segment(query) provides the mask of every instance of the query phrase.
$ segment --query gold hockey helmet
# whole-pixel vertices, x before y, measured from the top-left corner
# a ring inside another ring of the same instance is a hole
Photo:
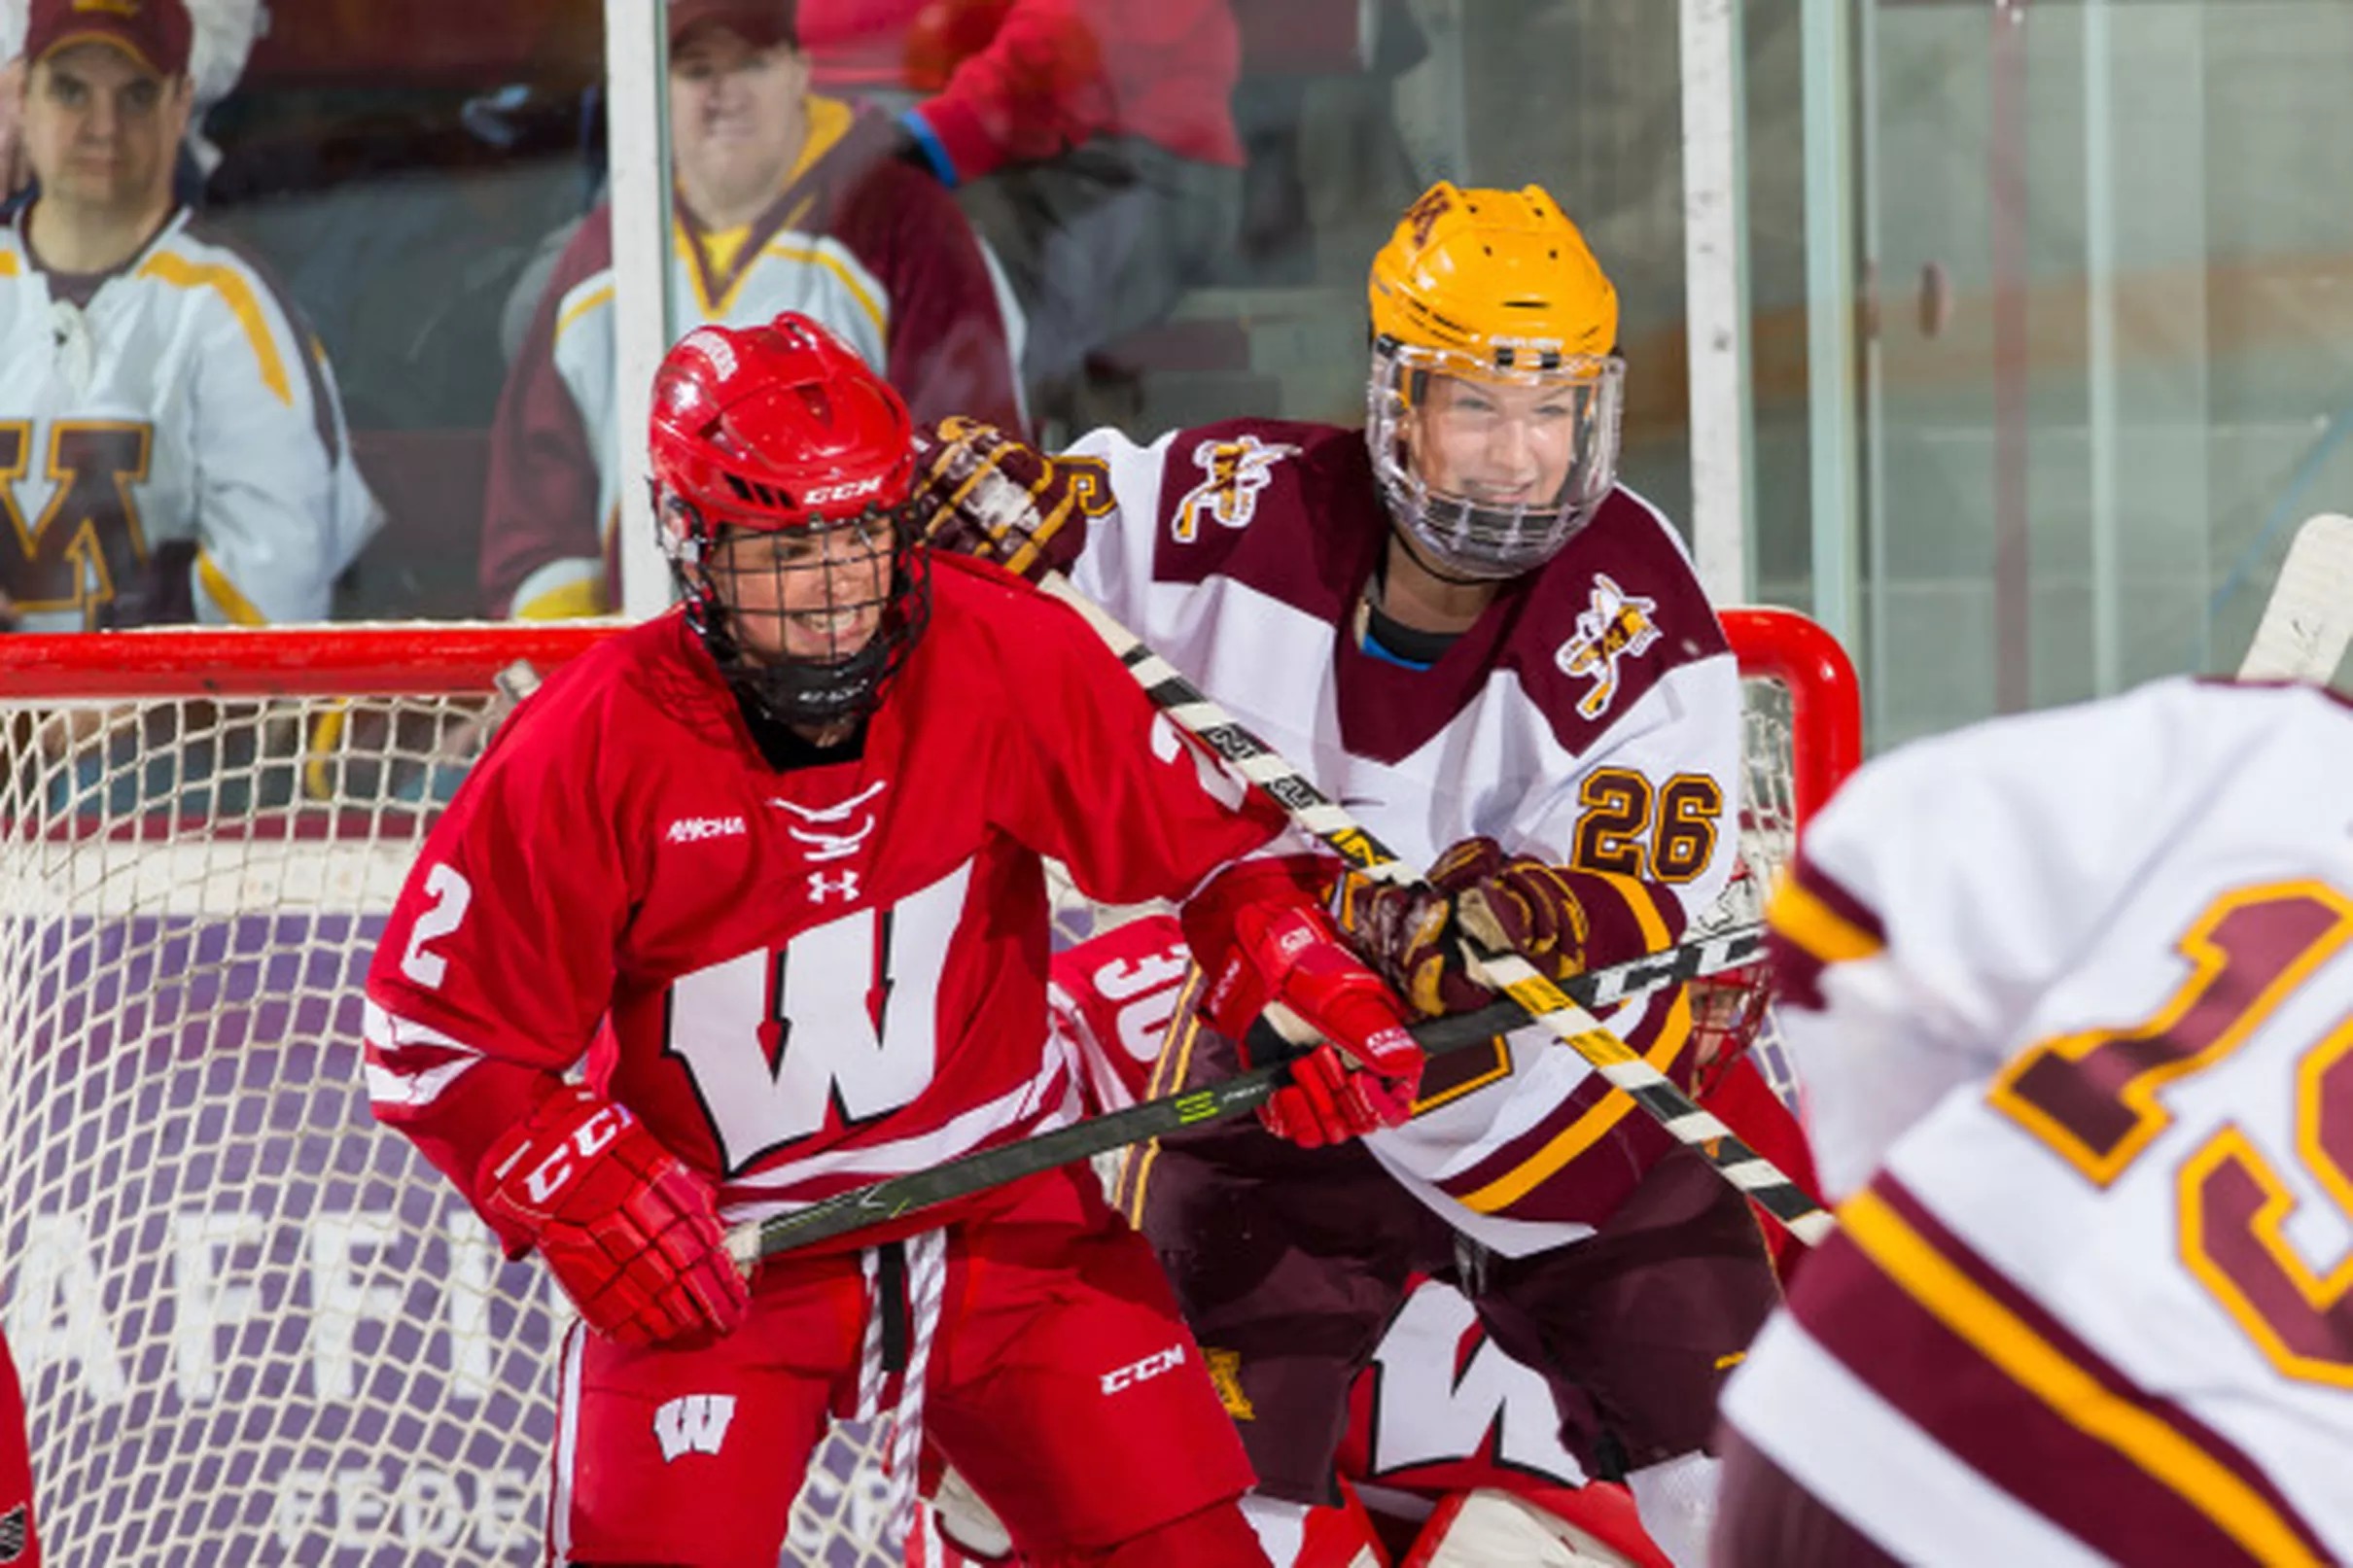
[[[1616,481],[1625,367],[1615,351],[1619,317],[1615,291],[1575,226],[1542,189],[1464,191],[1442,181],[1413,204],[1372,264],[1368,289],[1374,338],[1366,428],[1374,468],[1393,518],[1427,564],[1449,575],[1478,579],[1510,577],[1543,564],[1580,528]]]

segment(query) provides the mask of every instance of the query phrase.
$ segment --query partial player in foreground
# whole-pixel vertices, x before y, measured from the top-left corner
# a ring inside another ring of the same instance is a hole
[[[34,1492],[24,1403],[17,1369],[4,1340],[0,1342],[0,1562],[15,1568],[39,1568],[41,1557],[35,1522]]]
[[[655,507],[686,602],[562,669],[517,711],[433,833],[388,925],[370,974],[368,1052],[374,1107],[456,1181],[514,1254],[537,1249],[585,1319],[564,1352],[549,1548],[565,1563],[773,1564],[796,1488],[828,1413],[895,1411],[894,1484],[911,1501],[919,1432],[927,1429],[1036,1563],[1186,1567],[1265,1561],[1238,1505],[1250,1470],[1147,1244],[1118,1220],[1084,1167],[1038,1176],[765,1267],[747,1290],[720,1229],[1065,1124],[1081,1106],[1065,1053],[1047,1048],[1045,854],[1102,900],[1177,897],[1272,837],[1281,814],[1235,791],[1176,738],[1078,617],[984,564],[931,557],[905,526],[911,428],[897,396],[814,323],[790,314],[762,329],[700,328],[668,354],[653,395]],[[1185,908],[1189,936],[1216,967],[1229,1028],[1276,999],[1410,1087],[1419,1059],[1394,997],[1343,950],[1320,911],[1258,859],[1209,882]]]
[[[985,428],[943,427],[924,466],[937,540],[1033,574],[1055,567],[1435,881],[1447,896],[1475,889],[1502,915],[1521,953],[1555,979],[1671,945],[1724,889],[1734,867],[1741,724],[1738,665],[1669,524],[1615,479],[1623,378],[1614,290],[1576,228],[1543,191],[1462,191],[1441,183],[1414,204],[1371,267],[1372,358],[1367,430],[1248,419],[1173,433],[1143,447],[1106,430],[1051,461]],[[1700,1520],[1672,1516],[1705,1493],[1716,1387],[1775,1299],[1757,1227],[1740,1198],[1563,1046],[1534,1030],[1446,1058],[1411,1095],[1360,1075],[1271,1101],[1265,1128],[1223,1127],[1148,1147],[1131,1159],[1122,1198],[1162,1253],[1261,1478],[1251,1513],[1278,1558],[1299,1557],[1312,1505],[1331,1503],[1350,1390],[1419,1273],[1459,1283],[1500,1347],[1552,1377],[1566,1446],[1593,1476],[1631,1479],[1658,1531],[1694,1561]],[[1353,937],[1423,1013],[1467,1011],[1488,997],[1461,970],[1447,897],[1382,889],[1341,899]],[[1668,993],[1627,1004],[1608,1022],[1654,1064],[1688,1081],[1694,1026],[1688,999]],[[1234,1070],[1237,1050],[1190,1005],[1180,1011],[1152,1092],[1169,1094]],[[1438,1563],[1480,1561],[1475,1516]]]
[[[1723,1568],[1891,1563],[2319,1564],[2353,1560],[2353,708],[2319,688],[2169,680],[2098,704],[1999,721],[1909,747],[1862,770],[1809,831],[1795,875],[1773,905],[1782,1028],[1809,1093],[1820,1170],[1843,1206],[1841,1235],[1810,1259],[1725,1397],[1731,1431],[1714,1561]]]

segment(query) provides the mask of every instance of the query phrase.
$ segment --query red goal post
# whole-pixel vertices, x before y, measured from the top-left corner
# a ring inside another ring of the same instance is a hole
[[[377,931],[427,826],[496,717],[499,674],[521,661],[544,675],[612,633],[606,625],[165,630],[83,637],[0,636],[0,1236],[8,1270],[5,1322],[30,1403],[42,1533],[58,1561],[536,1562],[553,1418],[550,1353],[568,1314],[535,1263],[508,1264],[445,1181],[368,1118],[359,1057],[359,986]],[[1732,610],[1723,614],[1747,684],[1742,849],[1758,882],[1785,859],[1796,829],[1860,757],[1859,709],[1851,667],[1828,634],[1790,610]],[[826,1562],[879,1529],[880,1483],[855,1432],[821,1452],[793,1516],[794,1551]]]

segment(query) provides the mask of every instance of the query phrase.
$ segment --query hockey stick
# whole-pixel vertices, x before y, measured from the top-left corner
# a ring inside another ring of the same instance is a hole
[[[767,1258],[1128,1145],[1247,1113],[1268,1098],[1289,1068],[1285,1059],[1259,1066],[1190,1093],[1145,1101],[1041,1134],[842,1193],[802,1209],[736,1227],[727,1237],[731,1253],[744,1268]],[[1756,962],[1764,951],[1764,927],[1744,924],[1616,966],[1577,976],[1563,987],[1588,1007],[1611,1008],[1626,999]],[[1471,1046],[1527,1024],[1527,1013],[1507,997],[1471,1013],[1418,1023],[1412,1032],[1423,1051],[1436,1055]]]
[[[2326,684],[2332,679],[2353,637],[2353,517],[2323,513],[2305,520],[2294,537],[2271,594],[2237,675],[2242,679],[2289,679]]]
[[[1719,1173],[1801,1240],[1815,1245],[1831,1232],[1835,1222],[1813,1198],[1736,1136],[1722,1121],[1697,1106],[1666,1075],[1620,1040],[1561,988],[1514,953],[1483,901],[1474,895],[1457,898],[1456,910],[1473,978],[1507,996],[1657,1120],[1673,1138],[1700,1153]],[[1039,586],[1080,611],[1166,716],[1220,756],[1232,772],[1273,796],[1299,828],[1312,834],[1368,878],[1402,887],[1428,887],[1425,880],[1298,771],[1058,573],[1047,573]]]

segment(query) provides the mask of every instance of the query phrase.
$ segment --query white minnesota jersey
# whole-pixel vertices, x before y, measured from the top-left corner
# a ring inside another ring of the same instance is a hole
[[[1809,1093],[1819,1167],[1833,1194],[1850,1193],[1838,1237],[1812,1259],[1726,1395],[1727,1416],[1775,1463],[1898,1557],[1920,1562],[2319,1563],[2353,1560],[2353,710],[2321,690],[2171,680],[2104,703],[1991,723],[1904,749],[1861,771],[1809,830],[1794,874],[1773,905],[1783,1032]]]
[[[53,279],[27,243],[25,214],[0,231],[0,506],[13,526],[0,529],[0,581],[22,631],[70,631],[193,620],[221,624],[325,620],[333,583],[381,519],[353,461],[325,354],[261,273],[234,250],[200,236],[183,209],[123,267],[98,281]]]
[[[1369,648],[1356,620],[1389,532],[1361,433],[1323,426],[1241,419],[1172,434],[1142,447],[1108,430],[1088,436],[1057,462],[1078,476],[1091,527],[1072,580],[1306,774],[1408,862],[1427,867],[1446,848],[1473,835],[1586,872],[1587,958],[1597,965],[1670,946],[1726,887],[1735,860],[1741,713],[1737,663],[1670,526],[1645,503],[1621,487],[1548,564],[1519,580],[1429,669],[1407,669]],[[1584,1238],[1608,1215],[1673,1140],[1564,1046],[1532,1028],[1496,1046],[1433,1060],[1413,1120],[1364,1141],[1403,1186],[1481,1243],[1512,1257]],[[1629,1002],[1605,1021],[1661,1070],[1686,1071],[1693,1032],[1688,1000],[1666,994]]]

